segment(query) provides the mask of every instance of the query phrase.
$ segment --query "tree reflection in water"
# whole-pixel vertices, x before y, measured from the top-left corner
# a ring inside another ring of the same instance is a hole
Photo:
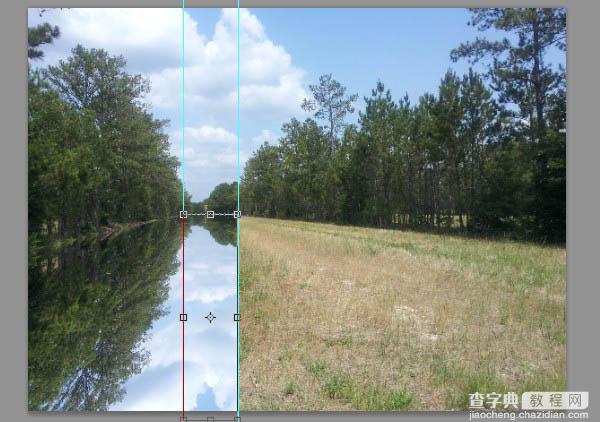
[[[58,253],[43,253],[30,258],[29,274],[28,405],[30,410],[100,411],[107,410],[111,404],[121,401],[125,394],[124,384],[132,375],[140,373],[150,356],[143,346],[154,321],[166,314],[163,305],[169,294],[168,280],[179,268],[177,253],[181,246],[180,221],[175,219],[165,222],[158,222],[124,233],[110,240],[84,247],[72,246]],[[236,223],[198,220],[186,224],[186,236],[194,224],[201,224],[209,231],[216,242],[223,245],[236,245]]]

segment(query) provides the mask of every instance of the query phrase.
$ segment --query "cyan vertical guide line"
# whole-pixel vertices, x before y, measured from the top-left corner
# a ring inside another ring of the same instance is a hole
[[[237,0],[237,210],[240,211],[240,191],[241,177],[240,154],[240,55],[240,0]],[[182,116],[181,120],[182,136],[181,134],[182,146],[182,211],[185,211],[185,161],[184,157],[185,133],[185,105],[184,100],[185,68],[185,33],[184,29],[185,13],[185,0],[182,0],[182,12],[181,16],[182,36],[182,62],[181,97]],[[236,313],[240,313],[239,299],[240,299],[239,289],[240,283],[239,267],[240,257],[240,219],[237,217],[237,268]],[[240,387],[239,383],[240,375],[239,369],[240,347],[240,329],[238,322],[237,327],[237,345],[236,349],[237,357],[236,359],[237,363],[237,403],[236,407],[238,419],[240,416]],[[182,366],[185,364],[182,359]]]
[[[185,50],[185,40],[184,24],[185,4],[185,0],[182,0],[181,18],[182,36],[182,45],[181,64],[182,68],[181,85],[181,128],[182,132],[181,137],[182,147],[181,151],[182,171],[181,175],[182,181],[182,212],[185,211],[185,162],[184,158],[185,128],[185,111],[184,96],[185,68],[184,64]]]
[[[236,295],[237,297],[236,306],[236,313],[240,314],[240,294],[239,290],[240,286],[240,221],[239,215],[240,207],[240,186],[241,182],[240,159],[240,100],[240,0],[237,0],[237,174],[237,208],[238,212],[237,225],[237,281]],[[240,360],[240,323],[238,320],[237,327],[237,345],[236,349],[237,355],[237,407],[237,415],[239,420],[240,414],[240,370],[239,366]]]
[[[181,17],[182,37],[181,68],[182,66],[181,87],[181,127],[182,133],[181,137],[182,147],[181,155],[182,168],[182,172],[181,176],[182,180],[182,212],[185,212],[185,171],[184,148],[185,126],[184,80],[185,64],[185,32],[184,28],[185,16],[185,0],[182,0]],[[182,373],[182,407],[181,414],[183,419],[185,412],[185,327],[185,322],[182,322],[182,361],[181,365]],[[185,227],[184,219],[181,220],[182,234],[182,314],[185,314],[185,251],[184,247]]]

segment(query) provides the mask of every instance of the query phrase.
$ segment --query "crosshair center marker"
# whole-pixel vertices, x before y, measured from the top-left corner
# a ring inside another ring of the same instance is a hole
[[[206,316],[204,317],[210,322],[208,323],[212,323],[213,320],[216,319],[216,316],[213,315],[212,312],[208,312],[210,313]]]

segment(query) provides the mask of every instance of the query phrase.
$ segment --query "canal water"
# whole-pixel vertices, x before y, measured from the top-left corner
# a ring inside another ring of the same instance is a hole
[[[187,219],[185,234],[185,310],[188,318],[185,324],[185,395],[182,404],[182,334],[180,318],[182,298],[182,269],[181,228],[179,220],[152,223],[119,235],[107,241],[86,246],[72,246],[57,253],[41,246],[30,252],[29,277],[29,332],[28,381],[30,410],[85,411],[117,410],[122,411],[180,411],[183,404],[186,411],[232,411],[236,409],[237,391],[237,332],[233,316],[236,311],[236,223]]]

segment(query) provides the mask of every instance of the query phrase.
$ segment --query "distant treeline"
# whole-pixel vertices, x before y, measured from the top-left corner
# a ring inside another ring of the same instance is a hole
[[[201,213],[206,210],[210,210],[221,213],[230,213],[233,211],[238,209],[237,202],[237,182],[230,183],[222,183],[216,186],[210,194],[209,197],[199,202],[190,202],[188,210],[193,213]]]
[[[552,67],[543,61],[549,48],[565,51],[566,16],[563,9],[473,9],[471,24],[484,31],[492,27],[511,32],[518,41],[516,45],[507,40],[491,41],[479,38],[452,51],[451,59],[469,58],[472,62],[488,59],[488,72],[483,76],[471,70],[461,78],[449,70],[442,79],[436,95],[425,93],[415,105],[406,96],[397,102],[379,81],[359,113],[358,125],[344,125],[344,116],[354,111],[355,95],[346,95],[346,89],[330,75],[321,76],[319,84],[310,87],[313,99],[303,101],[303,108],[315,114],[302,122],[294,119],[282,126],[283,136],[277,145],[263,144],[247,162],[243,176],[241,205],[244,213],[269,217],[302,219],[381,227],[424,227],[475,231],[484,233],[505,232],[552,241],[564,241],[566,210],[566,79],[563,67]]]
[[[125,58],[111,56],[104,51],[76,46],[71,56],[57,65],[29,71],[28,114],[28,138],[29,232],[54,231],[64,236],[78,236],[82,231],[95,230],[100,226],[112,222],[142,221],[176,215],[181,206],[181,184],[177,176],[178,160],[169,154],[169,140],[163,129],[168,122],[155,119],[142,99],[149,90],[149,83],[139,75],[125,73]],[[38,47],[59,35],[59,30],[46,24],[30,28],[28,57],[33,61],[44,56]]]

